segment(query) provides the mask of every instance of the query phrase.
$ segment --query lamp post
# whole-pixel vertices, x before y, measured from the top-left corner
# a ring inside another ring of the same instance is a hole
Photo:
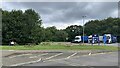
[[[82,16],[83,20],[83,46],[84,44],[84,28],[85,30],[84,25],[84,18],[87,16]]]

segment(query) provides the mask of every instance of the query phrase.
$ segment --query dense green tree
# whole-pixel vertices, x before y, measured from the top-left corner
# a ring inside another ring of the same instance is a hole
[[[10,39],[14,39],[18,44],[33,43],[39,43],[41,39],[37,39],[41,37],[42,37],[42,33],[41,35],[39,32],[41,29],[41,20],[39,15],[34,10],[30,9],[26,10],[24,13],[20,10],[13,10],[9,12],[7,11],[2,11],[2,27],[3,25],[2,29],[3,30],[2,32],[3,40],[2,40],[4,45],[4,43],[9,43],[10,41]]]
[[[86,29],[85,27],[85,32],[87,35],[96,34],[103,35],[104,34],[108,34],[108,33],[112,34],[116,36],[120,36],[120,29],[119,31],[120,25],[120,18],[114,18],[110,17],[102,20],[93,20],[86,23],[85,25]],[[120,38],[118,38],[119,43],[120,42]]]
[[[53,27],[47,27],[45,30],[45,41],[54,41],[55,37],[55,34],[57,30],[55,26],[51,26]]]
[[[18,42],[19,38],[18,37],[19,37],[21,28],[20,25],[21,22],[22,24],[21,18],[20,18],[22,15],[23,14],[21,10],[16,11],[14,10],[10,12],[6,11],[2,11],[2,32],[3,40],[3,44],[4,42],[8,43],[10,39],[11,39],[15,38],[14,39],[18,38],[17,40]]]
[[[66,31],[61,30],[57,30],[55,26],[51,26],[53,27],[47,27],[45,30],[45,40],[43,41],[48,41],[59,42],[66,41],[67,36],[68,38],[68,33],[67,35]]]
[[[68,41],[72,41],[75,37],[77,35],[82,35],[82,28],[83,30],[82,26],[74,25],[70,25],[72,26],[68,26],[65,30],[68,34]]]
[[[120,36],[120,29],[119,31],[120,25],[120,18],[114,18],[110,17],[102,20],[92,20],[86,23],[84,27],[85,27],[85,33],[84,31],[85,35],[89,35],[88,36],[93,34],[97,34],[101,35],[110,33],[111,34],[115,35],[116,36]],[[65,30],[68,34],[68,39],[69,37],[68,41],[72,41],[76,35],[81,35],[81,37],[83,32],[82,29],[83,29],[82,26],[72,25],[70,26],[68,26]],[[120,38],[118,38],[118,41],[120,41]]]
[[[119,31],[118,30],[120,26],[119,27],[120,19],[118,18],[113,18],[109,17],[109,18],[102,20],[93,20],[86,23],[85,26],[85,28],[86,26],[85,31],[87,35],[94,34],[100,34],[101,35],[106,33],[110,33],[114,35],[119,35]]]
[[[63,42],[67,41],[68,35],[68,33],[67,32],[62,30],[58,30],[55,34],[54,42],[55,41],[59,42]]]

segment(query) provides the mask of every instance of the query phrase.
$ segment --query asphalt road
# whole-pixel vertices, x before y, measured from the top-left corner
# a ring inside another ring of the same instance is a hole
[[[53,52],[44,52],[32,53],[18,54],[20,53],[16,54],[15,54],[7,56],[3,56],[2,59],[3,66],[22,66],[20,65],[27,66],[117,66],[118,64],[118,54],[117,52],[101,53],[96,53],[96,51],[92,52],[90,51],[70,51],[66,52],[68,51],[57,52],[51,51]]]
[[[41,61],[37,63],[29,64],[24,66],[118,66],[118,55],[117,54],[119,53],[115,52],[113,53],[101,54],[87,55],[82,56],[74,58],[67,59],[55,60],[51,60],[43,62]]]

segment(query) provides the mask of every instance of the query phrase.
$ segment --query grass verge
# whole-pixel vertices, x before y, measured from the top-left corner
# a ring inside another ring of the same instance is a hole
[[[0,49],[5,50],[118,50],[118,47],[110,46],[105,46],[99,45],[101,46],[96,45],[92,46],[93,45],[75,45],[71,46],[57,45],[43,45],[45,46],[41,45],[29,46],[24,46],[26,45],[22,46],[18,45],[16,46],[0,46]]]

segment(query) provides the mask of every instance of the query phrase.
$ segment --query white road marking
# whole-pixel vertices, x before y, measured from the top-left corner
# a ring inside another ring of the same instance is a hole
[[[13,58],[22,56],[27,55],[33,55],[31,54],[20,54],[22,55],[11,56],[8,58]]]
[[[47,53],[43,54],[37,56],[43,56],[49,54]]]
[[[74,53],[66,58],[67,59],[68,59],[77,54],[77,53],[78,52]]]
[[[49,53],[44,53],[46,54],[42,54],[37,56],[32,56],[28,58],[36,58],[40,56],[47,55]]]
[[[105,54],[107,53],[97,53],[95,54],[91,54],[94,55]]]
[[[11,66],[18,66],[26,64],[35,63],[40,62],[42,59],[41,58],[35,61],[33,61],[21,63],[10,65]]]
[[[106,54],[108,53],[99,53],[93,54],[89,53],[88,55],[81,55],[84,56],[89,56],[92,55],[90,56],[95,55]]]
[[[91,55],[91,53],[88,54]]]
[[[33,57],[28,57],[31,58],[36,58],[38,56],[31,56]]]
[[[46,60],[56,57],[63,54],[64,53],[61,53],[54,55],[50,57],[46,58]]]

